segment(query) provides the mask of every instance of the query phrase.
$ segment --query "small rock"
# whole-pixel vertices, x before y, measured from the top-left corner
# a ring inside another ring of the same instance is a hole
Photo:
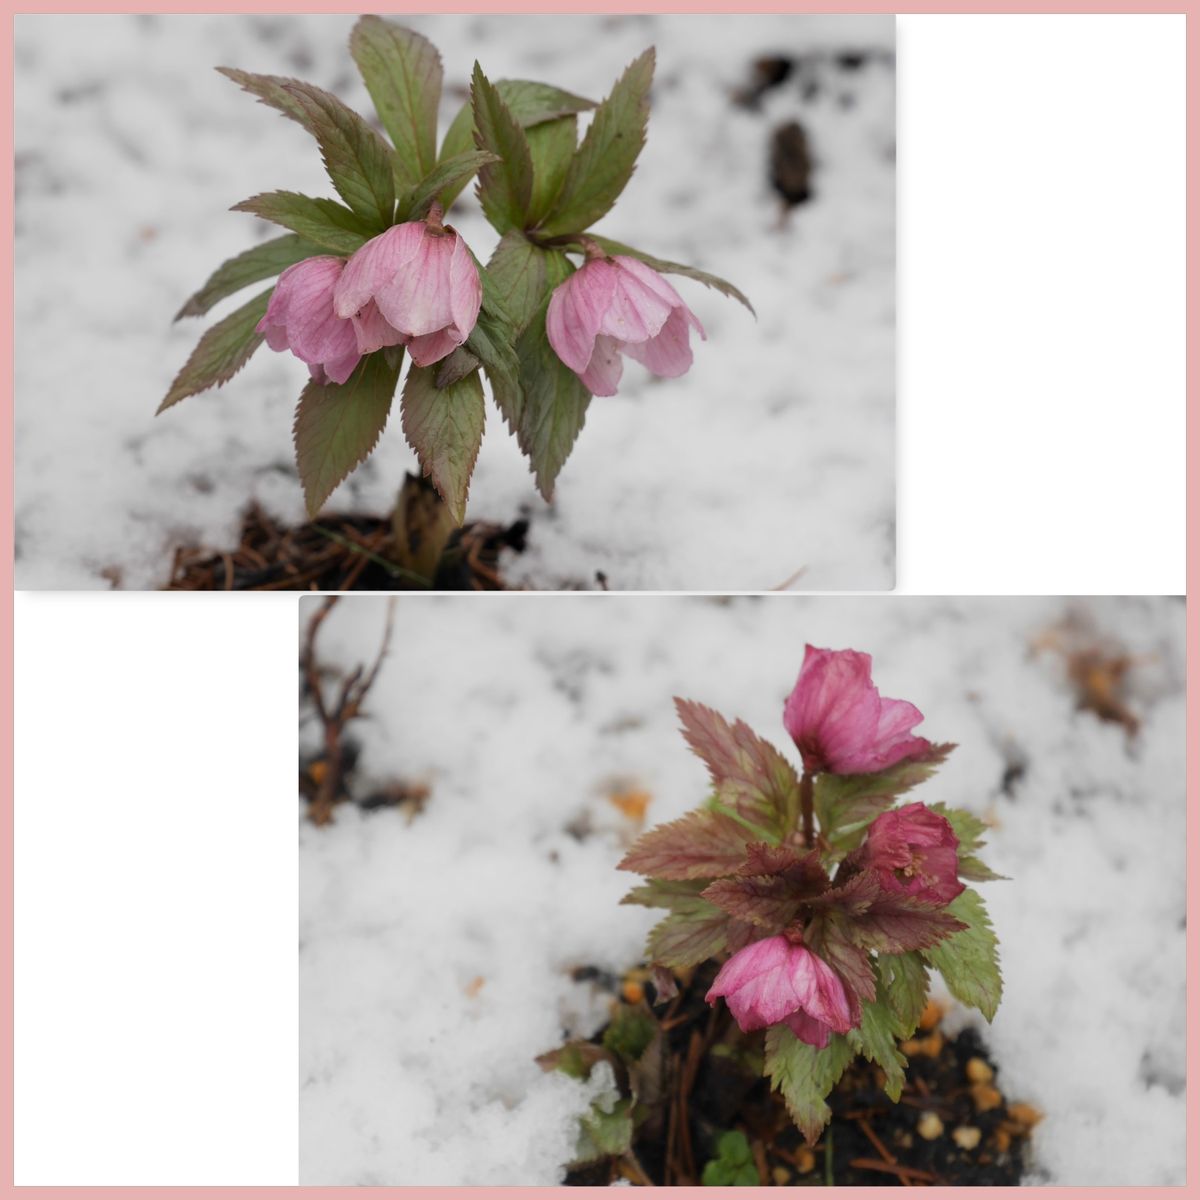
[[[772,1175],[775,1185],[780,1186],[786,1186],[790,1181],[791,1175],[787,1168],[781,1166],[777,1166],[772,1170]]]
[[[956,1144],[964,1150],[973,1150],[978,1146],[981,1139],[981,1129],[971,1126],[960,1126],[953,1131],[952,1136]]]
[[[970,1090],[973,1101],[977,1111],[983,1113],[990,1111],[1001,1106],[1003,1098],[1000,1092],[991,1084],[980,1083],[972,1086]]]
[[[944,1129],[943,1123],[936,1113],[926,1112],[921,1115],[916,1127],[919,1135],[926,1140],[932,1141],[942,1136]]]
[[[990,1083],[994,1077],[994,1073],[990,1065],[983,1058],[973,1057],[967,1063],[965,1069],[966,1076],[971,1083]]]
[[[943,1005],[934,1000],[930,1000],[926,1005],[919,1022],[919,1028],[928,1031],[938,1025],[944,1015]]]
[[[802,1146],[795,1151],[794,1160],[798,1171],[802,1174],[807,1174],[815,1168],[816,1161],[815,1154],[812,1149],[806,1146]]]
[[[1025,1130],[1030,1130],[1043,1119],[1043,1114],[1032,1105],[1022,1102],[1018,1102],[1008,1106],[1008,1116]]]

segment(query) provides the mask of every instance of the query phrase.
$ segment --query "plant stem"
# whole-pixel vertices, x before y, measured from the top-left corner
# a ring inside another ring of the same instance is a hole
[[[826,1129],[825,1138],[824,1171],[825,1183],[826,1187],[834,1187],[833,1157],[833,1127],[831,1123]]]
[[[803,833],[804,845],[806,849],[812,849],[814,844],[814,817],[813,808],[814,786],[813,775],[806,770],[802,776],[800,783],[800,798],[803,826]]]

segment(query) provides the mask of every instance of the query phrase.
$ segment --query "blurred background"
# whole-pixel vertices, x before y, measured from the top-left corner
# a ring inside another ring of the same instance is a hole
[[[727,276],[753,300],[758,316],[686,279],[676,284],[709,333],[687,378],[659,382],[631,363],[619,396],[595,401],[551,507],[539,500],[516,444],[491,411],[468,511],[503,526],[530,518],[526,552],[503,563],[510,584],[547,588],[597,587],[699,590],[886,589],[894,582],[894,23],[890,17],[731,17],[595,16],[561,17],[448,16],[403,18],[438,45],[445,63],[442,132],[461,104],[476,56],[492,78],[532,76],[600,100],[632,58],[653,44],[659,53],[647,146],[629,188],[598,230],[651,253]],[[156,406],[208,322],[170,318],[220,262],[278,231],[228,207],[266,189],[332,194],[310,137],[215,73],[217,64],[303,78],[335,93],[364,115],[374,113],[346,47],[352,16],[144,16],[17,16],[15,25],[16,183],[16,577],[19,588],[145,588],[166,584],[177,549],[236,546],[242,515],[252,501],[285,524],[304,517],[291,446],[292,411],[306,375],[300,362],[262,349],[232,382],[153,419]],[[370,460],[335,494],[330,507],[387,513],[412,456],[395,420]],[[496,241],[468,192],[450,217],[484,260]],[[215,321],[245,299],[228,299],[211,316]]]
[[[533,1059],[569,1036],[589,1036],[605,1019],[609,995],[594,981],[640,962],[645,933],[661,914],[617,904],[634,878],[613,868],[640,830],[682,814],[705,798],[708,775],[680,737],[671,697],[684,696],[744,721],[795,759],[780,717],[808,643],[870,652],[881,694],[914,702],[926,716],[917,733],[959,745],[947,764],[910,799],[968,807],[991,825],[984,860],[1009,880],[980,885],[999,937],[1006,991],[994,1024],[983,1031],[1005,1090],[1041,1110],[1027,1183],[1160,1185],[1184,1182],[1185,756],[1184,601],[1174,598],[657,598],[579,597],[307,598],[301,602],[301,1184],[557,1184],[573,1148],[576,1119],[590,1101],[585,1085],[541,1071]]]

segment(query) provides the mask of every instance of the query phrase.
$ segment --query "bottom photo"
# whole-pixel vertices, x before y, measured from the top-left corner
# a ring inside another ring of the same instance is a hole
[[[1185,1182],[1185,607],[1182,597],[721,597],[412,594],[302,598],[299,608],[300,1185],[852,1186],[1179,1185]]]

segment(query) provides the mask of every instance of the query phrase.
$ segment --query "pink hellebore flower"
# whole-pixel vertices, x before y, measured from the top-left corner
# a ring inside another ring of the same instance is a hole
[[[723,996],[742,1031],[748,1032],[785,1022],[800,1040],[820,1048],[828,1044],[830,1032],[846,1033],[861,1021],[861,1009],[830,966],[806,948],[791,942],[783,934],[756,941],[734,954],[722,967],[705,998],[710,1005]]]
[[[659,273],[634,258],[620,255],[613,257],[592,257],[553,292],[547,312],[546,327],[548,338],[555,352],[594,395],[615,396],[622,373],[621,353],[628,354],[657,376],[676,377],[686,373],[693,361],[688,329],[690,325],[704,338],[703,327],[670,284]]]
[[[880,771],[929,749],[929,741],[911,734],[912,727],[923,721],[923,714],[909,702],[881,698],[871,679],[871,656],[861,652],[824,650],[808,645],[798,680],[784,707],[784,725],[800,750],[807,773],[860,774]]]
[[[440,212],[434,211],[429,220],[397,224],[363,245],[350,259],[337,286],[334,303],[338,316],[353,320],[360,352],[368,353],[389,345],[406,345],[414,363],[423,367],[444,359],[466,340],[476,324],[482,300],[481,281],[471,253],[457,232],[440,224]]]
[[[946,819],[918,802],[881,813],[868,829],[861,864],[876,871],[881,885],[885,890],[946,906],[966,888],[958,879],[957,837]]]
[[[275,351],[291,350],[294,355],[309,364],[310,373],[317,382],[343,384],[349,377],[361,358],[353,324],[339,318],[334,307],[334,292],[345,265],[344,259],[331,256],[316,256],[304,260],[288,268],[280,275],[263,318],[255,329],[265,335],[268,346]]]

